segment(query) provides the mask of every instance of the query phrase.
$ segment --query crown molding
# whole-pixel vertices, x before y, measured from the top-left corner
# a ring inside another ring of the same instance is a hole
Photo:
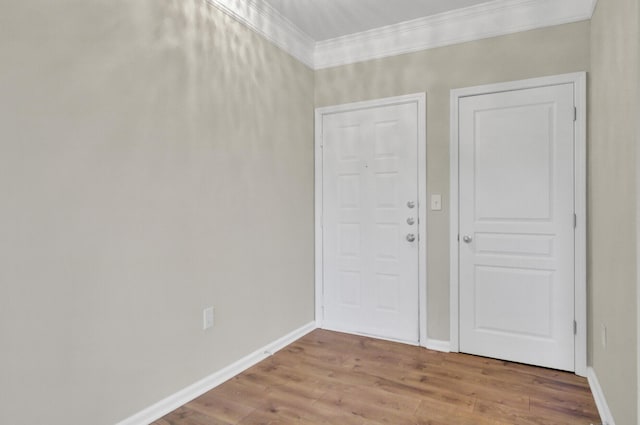
[[[316,69],[320,69],[450,45],[544,27],[590,19],[593,8],[593,0],[496,0],[467,8],[456,10],[342,37],[327,40],[316,43],[314,62]]]
[[[315,41],[266,2],[253,0],[205,0],[236,20],[242,23],[267,39],[309,67],[314,68],[314,59]]]
[[[343,65],[487,38],[556,25],[591,19],[598,0],[495,0],[469,7],[336,38],[316,42],[264,0],[205,0],[258,33],[311,68],[320,69]]]

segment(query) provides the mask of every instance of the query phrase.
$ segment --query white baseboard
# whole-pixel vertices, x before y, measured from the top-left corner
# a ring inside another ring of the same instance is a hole
[[[436,351],[446,352],[450,352],[450,342],[448,341],[443,340],[427,339],[425,346],[425,348]]]
[[[603,425],[615,425],[615,422],[607,403],[602,389],[596,375],[595,370],[591,367],[587,367],[587,377],[595,402],[597,408]]]
[[[147,425],[230,379],[263,360],[293,342],[317,328],[316,327],[316,322],[311,322],[272,342],[230,365],[195,383],[120,422],[115,425]]]

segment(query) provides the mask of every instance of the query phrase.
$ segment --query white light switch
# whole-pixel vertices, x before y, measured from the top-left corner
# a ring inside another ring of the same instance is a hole
[[[431,197],[431,210],[435,211],[439,211],[442,210],[442,196],[439,194],[432,194]]]

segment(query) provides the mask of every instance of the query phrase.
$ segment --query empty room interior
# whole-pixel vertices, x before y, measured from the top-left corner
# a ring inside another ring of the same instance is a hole
[[[0,1],[0,425],[228,425],[232,424],[639,425],[640,154],[640,6],[637,0],[36,0]]]

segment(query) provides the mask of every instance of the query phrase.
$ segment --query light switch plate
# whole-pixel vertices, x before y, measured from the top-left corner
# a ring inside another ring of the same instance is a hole
[[[431,197],[431,210],[435,211],[439,211],[442,210],[442,196],[439,194],[432,194]]]

